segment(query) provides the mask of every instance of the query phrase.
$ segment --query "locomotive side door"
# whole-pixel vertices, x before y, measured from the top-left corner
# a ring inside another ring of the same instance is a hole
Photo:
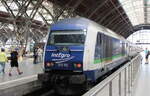
[[[99,64],[99,67],[102,68],[104,67],[104,64],[102,63],[103,61],[102,57],[103,59],[103,53],[104,55],[103,51],[104,53],[102,46],[102,35],[99,31],[97,34],[96,40],[95,51],[94,58],[94,62],[95,64]]]

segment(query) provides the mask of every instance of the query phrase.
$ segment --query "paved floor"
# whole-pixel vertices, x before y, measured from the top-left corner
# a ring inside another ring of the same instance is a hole
[[[135,91],[133,96],[150,96],[150,63],[149,61],[149,64],[145,64],[145,61],[143,57],[143,62],[141,67],[140,72],[138,75],[137,80],[135,84],[136,84],[135,87],[135,89],[132,89]],[[144,58],[144,53],[142,53],[142,54]],[[150,57],[149,60],[150,61]]]
[[[21,62],[19,62],[19,66],[20,70],[24,73],[22,75],[18,75],[18,74],[15,68],[12,70],[12,76],[9,76],[8,74],[10,66],[10,62],[7,63],[5,69],[5,74],[4,75],[0,75],[0,83],[13,80],[24,77],[30,76],[40,73],[44,72],[42,70],[42,64],[41,63],[35,64],[33,64],[33,59],[31,58],[23,58],[25,59]]]

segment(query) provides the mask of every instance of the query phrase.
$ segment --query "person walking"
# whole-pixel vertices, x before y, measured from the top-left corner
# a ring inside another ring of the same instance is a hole
[[[11,67],[9,71],[9,76],[12,76],[11,72],[13,67],[16,67],[17,69],[18,74],[21,75],[23,72],[20,71],[18,64],[18,53],[16,48],[15,50],[11,52],[11,59],[10,57],[11,63],[10,61]]]
[[[146,60],[145,64],[148,64],[149,63],[148,58],[150,53],[148,49],[146,47],[145,52],[145,60]]]
[[[1,73],[3,73],[4,75],[5,71],[5,65],[7,61],[8,63],[7,55],[6,57],[5,49],[1,48],[0,57],[0,64],[2,68]]]

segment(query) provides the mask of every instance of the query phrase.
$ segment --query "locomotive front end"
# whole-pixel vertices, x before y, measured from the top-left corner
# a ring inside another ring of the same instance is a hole
[[[61,94],[69,92],[73,93],[74,89],[70,88],[71,87],[75,87],[75,89],[80,89],[72,85],[83,85],[86,81],[86,77],[84,73],[84,62],[83,64],[84,58],[84,53],[85,47],[84,47],[86,39],[87,31],[87,24],[81,24],[86,22],[84,22],[80,20],[72,19],[71,20],[67,19],[54,24],[51,27],[45,48],[44,61],[44,73],[38,75],[38,79],[43,82],[43,85],[50,86],[52,87],[53,86],[56,91]],[[66,92],[67,88],[69,91]]]
[[[59,31],[55,30],[51,30],[51,31],[48,38],[47,44],[45,49],[44,64],[44,69],[45,73],[41,76],[43,80],[41,81],[47,81],[53,84],[57,84],[58,81],[60,84],[60,80],[64,85],[64,82],[69,82],[69,84],[81,84],[85,82],[86,78],[84,74],[83,73],[83,62],[84,48],[84,44],[86,35],[86,31],[80,30],[63,30]]]
[[[52,31],[49,36],[49,37],[46,48],[45,53],[44,64],[45,62],[45,71],[67,71],[78,72],[82,72],[83,68],[83,58],[84,48],[85,34],[87,34],[83,31]]]

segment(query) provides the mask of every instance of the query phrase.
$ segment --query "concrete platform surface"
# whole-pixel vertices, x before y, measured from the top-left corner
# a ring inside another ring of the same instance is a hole
[[[17,70],[16,72],[16,68],[13,68],[12,72],[12,76],[10,76],[8,75],[10,67],[10,62],[6,63],[5,72],[5,74],[4,75],[0,75],[0,83],[3,83],[6,82],[4,83],[9,82],[16,80],[15,81],[18,79],[19,80],[23,78],[27,78],[32,77],[39,73],[42,73],[43,72],[42,65],[41,63],[35,64],[33,64],[33,59],[31,58],[24,58],[24,60],[20,62],[19,61],[19,66],[20,70],[24,73],[22,75],[18,75]]]
[[[134,90],[134,92],[133,96],[149,96],[150,92],[150,55],[149,58],[149,64],[145,64],[145,57],[144,59],[145,55],[146,54],[142,53],[143,59],[142,65],[139,73],[137,77],[137,79],[135,83],[135,87],[133,88],[136,88],[132,90]]]

